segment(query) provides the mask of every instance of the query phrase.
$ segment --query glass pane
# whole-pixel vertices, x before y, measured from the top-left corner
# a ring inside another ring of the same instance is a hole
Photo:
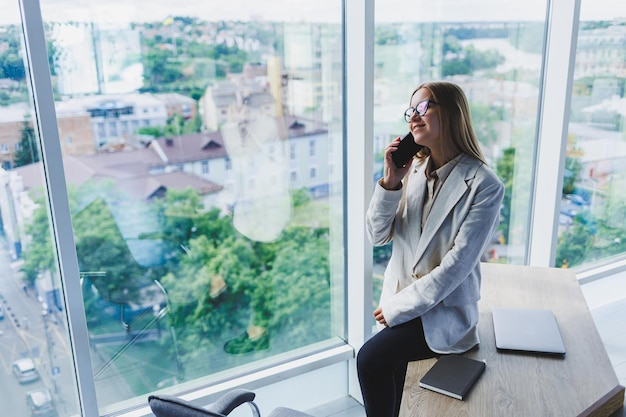
[[[438,0],[405,2],[397,1],[377,2],[375,30],[374,131],[375,181],[382,177],[382,155],[385,147],[398,136],[403,136],[409,128],[402,114],[408,106],[411,95],[420,84],[427,81],[446,80],[459,84],[468,97],[476,133],[487,161],[503,181],[506,188],[499,229],[484,257],[486,261],[522,264],[526,256],[530,198],[530,184],[533,168],[545,21],[546,2],[541,0],[500,2],[477,0],[458,1]],[[374,299],[377,304],[383,272],[392,250],[390,245],[374,248]]]
[[[78,414],[77,385],[67,323],[63,284],[59,276],[58,264],[52,238],[48,195],[44,185],[44,174],[41,159],[39,130],[31,98],[28,68],[24,61],[23,36],[19,10],[15,1],[0,0],[0,6],[3,11],[0,26],[0,136],[0,221],[0,366],[0,399],[3,415],[22,417],[41,415],[73,416]]]
[[[103,412],[113,412],[135,404],[145,405],[145,394],[162,389],[172,393],[216,382],[345,341],[343,294],[342,41],[341,2],[267,2],[247,8],[237,2],[213,1],[185,5],[175,1],[127,2],[66,1],[61,14],[57,2],[41,0],[55,92],[59,134],[63,151],[99,406]]]
[[[626,252],[626,199],[623,192],[626,184],[626,130],[625,126],[626,108],[626,27],[623,22],[626,15],[626,3],[606,0],[594,1],[583,0],[581,6],[581,21],[579,27],[571,104],[571,108],[562,196],[556,266],[576,266],[598,262]]]

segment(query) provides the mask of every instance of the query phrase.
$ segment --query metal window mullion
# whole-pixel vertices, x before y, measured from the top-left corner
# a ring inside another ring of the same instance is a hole
[[[551,0],[548,8],[546,45],[544,58],[543,85],[540,108],[536,165],[534,183],[528,258],[528,264],[535,266],[554,266],[558,236],[559,217],[569,120],[570,105],[576,50],[580,4],[581,0]]]
[[[33,119],[40,138],[43,167],[50,207],[51,226],[60,275],[62,279],[63,292],[67,315],[70,341],[78,384],[77,388],[82,416],[93,417],[99,416],[85,313],[79,276],[79,272],[63,165],[47,51],[39,0],[19,0],[25,43],[26,60],[28,64],[35,114]]]
[[[344,27],[345,38],[344,45],[345,74],[344,78],[345,84],[344,116],[346,137],[344,152],[346,163],[345,207],[347,278],[346,295],[348,326],[348,342],[357,350],[372,334],[372,247],[365,234],[365,214],[372,191],[373,165],[373,129],[374,25],[374,0],[345,0]],[[361,396],[354,360],[348,362],[348,393],[359,400]]]

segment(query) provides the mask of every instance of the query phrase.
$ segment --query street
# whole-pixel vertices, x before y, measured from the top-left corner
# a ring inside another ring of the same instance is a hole
[[[18,417],[31,415],[27,406],[26,393],[40,387],[47,387],[52,394],[59,416],[69,416],[78,414],[78,405],[72,359],[66,328],[57,311],[48,312],[32,288],[23,289],[19,269],[19,264],[12,261],[3,241],[0,247],[0,304],[4,311],[4,319],[0,320],[0,383],[2,387],[0,399],[3,405],[3,414]],[[29,357],[32,359],[40,376],[36,381],[20,384],[12,373],[11,366],[16,359]]]

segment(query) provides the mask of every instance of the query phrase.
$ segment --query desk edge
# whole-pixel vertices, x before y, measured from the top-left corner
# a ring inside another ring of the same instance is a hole
[[[610,416],[621,407],[625,406],[624,405],[625,386],[618,385],[611,390],[588,408],[578,415],[578,417],[599,417],[603,416],[605,417]]]

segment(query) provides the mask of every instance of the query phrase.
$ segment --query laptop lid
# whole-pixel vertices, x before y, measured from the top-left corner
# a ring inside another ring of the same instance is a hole
[[[554,313],[550,310],[542,309],[508,308],[502,307],[495,307],[492,311],[496,348],[503,350],[526,351],[531,352],[564,355],[566,352]]]

